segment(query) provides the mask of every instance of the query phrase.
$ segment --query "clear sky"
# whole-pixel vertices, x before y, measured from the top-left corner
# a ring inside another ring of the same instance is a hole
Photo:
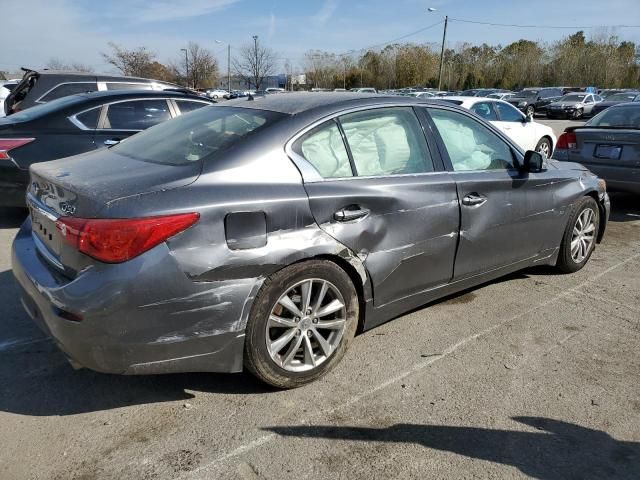
[[[66,62],[78,61],[90,65],[99,72],[112,70],[100,56],[110,40],[126,47],[146,46],[158,55],[160,61],[176,59],[188,41],[193,40],[213,51],[219,59],[221,68],[226,68],[226,47],[215,43],[216,39],[238,46],[251,40],[251,35],[258,35],[262,42],[276,51],[282,62],[288,58],[295,67],[301,66],[303,53],[310,48],[340,53],[386,42],[411,33],[440,21],[445,14],[460,19],[508,24],[558,26],[600,26],[587,33],[614,33],[622,38],[640,43],[640,28],[622,27],[604,30],[601,26],[622,25],[640,25],[640,0],[321,0],[317,1],[247,0],[0,0],[2,27],[0,54],[0,69],[14,71],[21,66],[39,67],[54,57]],[[451,47],[461,42],[504,44],[523,38],[551,42],[573,33],[573,29],[501,27],[451,21],[446,44]],[[440,44],[442,33],[442,24],[405,38],[411,42]],[[429,13],[426,7],[435,7],[438,11]]]

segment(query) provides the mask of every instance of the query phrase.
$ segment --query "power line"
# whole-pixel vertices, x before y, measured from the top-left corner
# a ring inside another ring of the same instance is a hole
[[[583,29],[606,28],[640,28],[640,25],[603,25],[581,26],[571,26],[549,25],[531,25],[509,24],[498,23],[461,19],[449,17],[450,21],[473,24],[502,27],[532,28],[561,29],[571,29],[578,30]]]

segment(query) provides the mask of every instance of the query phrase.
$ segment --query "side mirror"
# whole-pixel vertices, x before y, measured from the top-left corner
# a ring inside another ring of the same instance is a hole
[[[541,153],[534,151],[530,150],[525,153],[523,165],[523,170],[532,173],[538,173],[544,171],[544,162],[545,158]]]

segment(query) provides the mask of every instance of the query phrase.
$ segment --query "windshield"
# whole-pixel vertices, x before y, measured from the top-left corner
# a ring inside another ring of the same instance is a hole
[[[113,152],[139,160],[170,165],[182,165],[197,161],[225,150],[250,134],[270,125],[286,115],[274,112],[233,107],[219,107],[212,106],[202,108],[160,124],[133,136],[112,148]]]
[[[623,105],[608,108],[593,118],[585,124],[586,126],[605,127],[630,128],[636,129],[640,128],[640,105]]]
[[[515,97],[520,98],[534,98],[537,96],[538,92],[537,90],[527,90],[519,92],[515,96]]]
[[[567,94],[560,98],[558,101],[563,102],[579,102],[583,101],[586,96],[585,94]]]
[[[83,101],[86,97],[79,95],[72,95],[53,100],[44,104],[40,104],[0,119],[0,123],[10,123],[23,122],[42,117],[50,113]]]
[[[638,94],[638,93],[633,92],[635,93],[619,93],[613,94],[607,97],[607,101],[634,101],[634,100]]]

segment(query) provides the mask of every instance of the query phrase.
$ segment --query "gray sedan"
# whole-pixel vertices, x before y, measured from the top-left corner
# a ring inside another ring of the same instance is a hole
[[[563,161],[578,162],[588,168],[606,181],[610,189],[631,193],[640,194],[640,102],[634,102],[611,106],[590,120],[583,127],[570,127],[559,137],[553,158]]]
[[[565,273],[581,269],[603,236],[610,208],[603,182],[580,165],[547,160],[537,152],[523,152],[504,134],[469,111],[445,102],[362,94],[303,93],[228,102],[195,111],[136,135],[109,149],[33,166],[27,199],[31,213],[13,243],[13,269],[27,313],[57,342],[73,364],[104,372],[134,374],[198,371],[239,372],[245,367],[265,382],[283,388],[296,387],[319,378],[339,362],[357,331],[371,328],[429,302],[533,265],[553,265]]]
[[[587,93],[569,93],[547,106],[547,118],[563,118],[578,119],[584,116],[590,116],[595,106],[604,100],[599,95]]]

